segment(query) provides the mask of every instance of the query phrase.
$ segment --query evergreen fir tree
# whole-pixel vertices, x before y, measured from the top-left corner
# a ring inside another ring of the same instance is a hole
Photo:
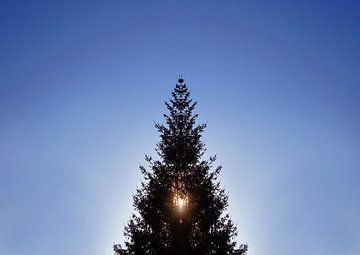
[[[247,245],[241,245],[239,249],[235,249],[236,243],[234,239],[237,233],[236,228],[225,211],[228,205],[228,198],[217,179],[222,167],[213,167],[216,156],[211,157],[207,160],[201,159],[205,151],[205,146],[201,139],[206,124],[196,124],[197,114],[192,113],[196,105],[190,98],[190,94],[184,80],[180,78],[172,93],[172,98],[166,104],[169,114],[164,114],[166,124],[155,124],[161,139],[156,148],[160,160],[154,160],[148,156],[144,157],[149,164],[149,170],[142,166],[140,167],[144,180],[134,196],[134,206],[137,212],[132,217],[125,229],[126,243],[127,250],[121,249],[120,245],[114,245],[115,254],[147,255],[152,254],[164,255],[169,254],[209,255],[216,254],[245,254],[247,250]]]

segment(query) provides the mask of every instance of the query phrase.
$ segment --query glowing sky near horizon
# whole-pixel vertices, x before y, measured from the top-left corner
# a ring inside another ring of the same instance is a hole
[[[194,99],[198,101],[199,121],[208,123],[204,136],[208,155],[218,154],[218,163],[224,167],[219,179],[229,195],[229,212],[239,231],[238,241],[249,244],[249,255],[327,254],[360,255],[360,117],[360,4],[356,1],[278,1],[274,3],[255,1],[93,1],[21,1],[3,0],[0,10],[0,254],[9,255],[35,254],[40,255],[110,255],[114,242],[123,243],[123,228],[133,211],[131,197],[142,180],[138,166],[144,163],[144,153],[157,157],[154,148],[159,138],[154,126],[166,111],[163,101],[168,99],[179,74],[183,74]]]

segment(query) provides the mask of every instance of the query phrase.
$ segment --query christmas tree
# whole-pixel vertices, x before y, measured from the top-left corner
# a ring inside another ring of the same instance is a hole
[[[248,245],[241,245],[237,250],[235,239],[237,232],[236,228],[226,212],[228,204],[228,197],[220,186],[218,179],[221,167],[213,167],[216,155],[206,160],[202,159],[205,149],[205,145],[201,140],[206,124],[196,124],[197,114],[193,113],[196,104],[190,97],[190,93],[183,79],[180,77],[172,93],[172,98],[166,104],[169,113],[164,115],[166,124],[155,124],[160,134],[160,142],[155,146],[159,159],[154,161],[150,156],[145,156],[150,168],[140,167],[144,180],[134,196],[134,206],[136,210],[125,229],[126,240],[125,244],[127,249],[122,249],[120,245],[113,246],[115,253],[121,255],[125,254],[140,255],[157,254],[161,255],[170,254],[192,254],[196,255],[221,254],[241,255],[246,253]]]

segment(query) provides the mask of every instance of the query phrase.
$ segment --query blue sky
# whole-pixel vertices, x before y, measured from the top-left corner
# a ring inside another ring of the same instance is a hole
[[[325,254],[360,255],[360,186],[360,70],[360,4],[354,1],[280,1],[263,3],[258,1],[13,1],[3,0],[0,9],[0,233],[0,254],[9,255],[35,254],[40,255],[111,254],[112,243],[123,242],[123,228],[133,211],[131,197],[141,180],[138,165],[144,163],[144,154],[155,155],[154,147],[158,139],[153,122],[161,121],[165,108],[162,102],[168,98],[179,74],[183,74],[198,106],[199,120],[209,124],[204,136],[209,154],[218,154],[218,163],[223,166],[221,180],[230,197],[229,211],[239,230],[238,241],[249,244],[249,255]]]

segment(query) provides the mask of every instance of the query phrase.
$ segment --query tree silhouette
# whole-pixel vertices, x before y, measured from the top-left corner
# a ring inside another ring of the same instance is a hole
[[[197,114],[192,114],[196,104],[190,97],[190,93],[183,79],[179,78],[177,83],[172,93],[172,98],[166,104],[169,114],[164,114],[166,124],[155,124],[161,139],[156,148],[160,160],[154,160],[148,156],[144,156],[149,164],[149,171],[144,166],[140,167],[144,179],[133,198],[137,213],[133,215],[125,229],[126,240],[125,244],[127,249],[122,249],[121,245],[114,245],[115,254],[123,254],[142,255],[157,254],[161,255],[170,254],[192,254],[196,255],[223,254],[241,255],[246,253],[248,245],[242,245],[237,250],[234,239],[237,234],[236,228],[226,212],[228,204],[228,198],[217,179],[222,167],[213,167],[216,155],[204,161],[202,157],[205,151],[205,145],[201,140],[206,124],[196,124]]]

